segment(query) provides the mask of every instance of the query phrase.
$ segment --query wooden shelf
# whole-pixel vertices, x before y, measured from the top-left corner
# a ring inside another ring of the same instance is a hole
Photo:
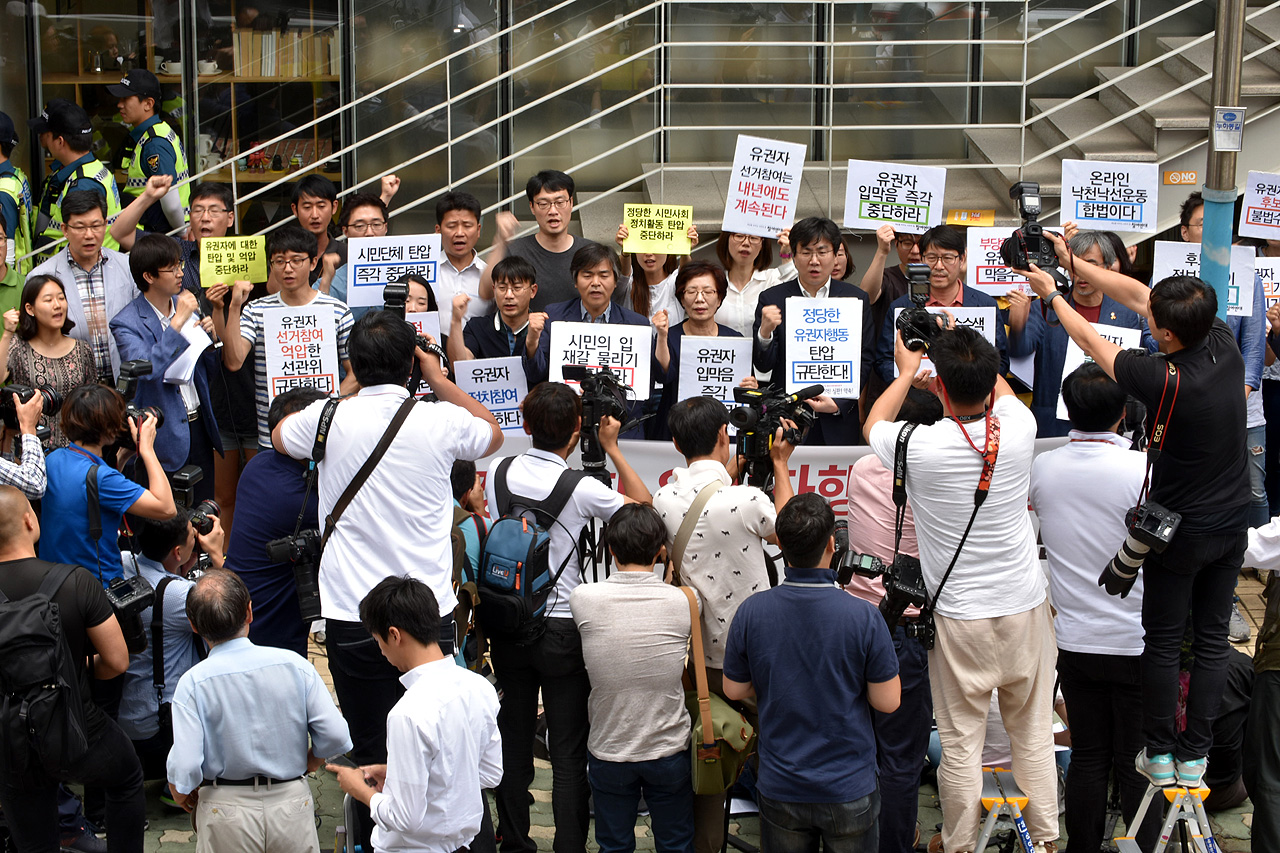
[[[301,77],[237,76],[229,72],[196,75],[200,85],[240,82],[257,83],[289,83],[340,82],[339,75],[312,75]],[[117,74],[112,72],[82,74],[70,73],[44,74],[41,79],[44,85],[112,85],[118,83]],[[182,79],[180,75],[157,74],[157,80],[162,83],[178,84]]]
[[[342,174],[311,170],[303,169],[292,171],[288,170],[277,172],[268,171],[264,172],[237,171],[235,178],[236,183],[269,183],[291,174],[319,174],[332,180],[340,185]],[[231,173],[234,169],[225,167],[217,171],[206,174],[201,180],[230,184],[232,180]]]

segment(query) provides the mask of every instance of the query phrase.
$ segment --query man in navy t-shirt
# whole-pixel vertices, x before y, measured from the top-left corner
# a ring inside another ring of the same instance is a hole
[[[897,658],[885,622],[874,607],[838,588],[830,563],[834,550],[834,513],[826,501],[815,492],[794,497],[777,515],[776,535],[787,564],[783,584],[744,600],[733,619],[727,642],[723,669],[725,694],[734,701],[757,696],[760,723],[758,797],[761,819],[761,848],[768,853],[788,853],[816,848],[819,838],[829,853],[877,849],[879,800],[871,708],[887,714],[897,709],[901,697]]]

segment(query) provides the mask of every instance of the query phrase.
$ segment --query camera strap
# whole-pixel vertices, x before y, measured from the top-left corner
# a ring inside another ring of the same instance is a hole
[[[1174,363],[1166,362],[1167,368],[1164,375],[1164,385],[1157,408],[1151,420],[1152,425],[1147,452],[1147,461],[1144,480],[1138,499],[1138,506],[1144,504],[1146,500],[1153,467],[1160,455],[1167,436],[1169,423],[1180,386],[1180,373]],[[1170,377],[1174,381],[1172,398],[1169,395],[1169,387]],[[1169,407],[1165,410],[1165,399],[1169,400]]]
[[[390,422],[371,454],[341,494],[325,521],[325,527],[321,541],[322,550],[336,527],[338,521],[345,510],[385,454],[416,402],[413,396],[409,395],[405,399]],[[321,440],[318,434],[317,441]]]
[[[175,578],[171,576],[165,576],[155,588],[155,597],[150,628],[153,654],[152,679],[159,703],[163,705],[163,692],[165,688],[165,683],[163,663],[164,659],[163,626],[163,607],[165,590]]]
[[[907,470],[907,445],[911,435],[918,425],[914,423],[906,423],[900,431],[896,439],[893,470],[893,480],[892,495],[895,506],[895,528],[894,561],[898,559],[905,520],[907,497],[905,482]]]

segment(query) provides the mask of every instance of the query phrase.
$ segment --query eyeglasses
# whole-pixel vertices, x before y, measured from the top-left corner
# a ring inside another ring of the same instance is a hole
[[[495,282],[493,286],[495,291],[502,292],[508,292],[514,295],[518,295],[529,289],[527,284],[521,282],[515,283]]]
[[[560,198],[549,200],[542,199],[534,201],[534,206],[540,211],[545,212],[553,207],[559,210],[563,210],[569,207],[572,203],[570,198]]]
[[[270,264],[273,269],[280,269],[297,268],[306,266],[309,267],[312,259],[309,257],[276,257],[271,259]]]
[[[916,246],[918,243],[918,238],[914,236],[898,236],[896,240],[897,245],[903,248],[908,248]]]
[[[803,260],[809,260],[815,258],[823,259],[831,257],[834,253],[832,249],[828,248],[810,249],[799,249],[795,254],[795,258]]]
[[[228,208],[210,207],[194,207],[189,210],[192,217],[202,218],[206,216],[219,216],[230,212]]]
[[[174,266],[159,269],[158,272],[163,272],[170,273],[181,276],[183,273],[185,266],[184,261],[178,261]]]
[[[733,233],[729,236],[729,240],[750,245],[757,245],[762,242],[762,238],[757,235],[752,235]]]
[[[960,255],[955,253],[937,254],[930,253],[923,256],[922,259],[924,263],[930,266],[934,266],[940,263],[947,266],[950,266],[958,262]]]
[[[65,224],[65,228],[70,231],[80,234],[84,234],[90,232],[100,232],[105,231],[107,225],[105,221],[101,221],[94,223],[89,223]]]
[[[370,231],[376,231],[384,228],[388,225],[386,220],[368,221],[353,222],[345,226],[346,230],[360,234],[368,233]]]

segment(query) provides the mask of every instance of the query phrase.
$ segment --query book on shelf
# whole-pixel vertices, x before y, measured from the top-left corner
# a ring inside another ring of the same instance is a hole
[[[340,66],[340,44],[335,30],[316,32],[299,30],[263,31],[241,29],[234,31],[232,40],[234,73],[235,77],[261,77],[302,78],[317,76],[338,76]]]

